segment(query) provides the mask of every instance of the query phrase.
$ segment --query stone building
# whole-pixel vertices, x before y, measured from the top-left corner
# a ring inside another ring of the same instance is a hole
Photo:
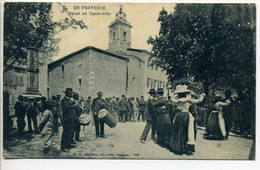
[[[167,78],[165,72],[159,68],[151,65],[152,60],[150,58],[151,52],[144,50],[131,48],[131,33],[132,25],[126,20],[126,16],[121,7],[119,11],[116,15],[116,19],[109,26],[109,40],[108,49],[106,50],[99,49],[95,47],[89,46],[53,62],[48,65],[48,96],[62,94],[66,87],[71,87],[83,97],[86,98],[89,96],[96,97],[96,93],[101,90],[104,94],[104,97],[113,97],[111,96],[120,97],[123,93],[128,97],[137,97],[144,96],[147,100],[148,96],[148,92],[151,87],[156,89],[160,87],[166,89]]]

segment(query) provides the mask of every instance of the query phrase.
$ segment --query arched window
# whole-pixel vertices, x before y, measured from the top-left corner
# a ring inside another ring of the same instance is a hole
[[[115,32],[113,32],[113,40],[115,40]]]
[[[64,78],[64,65],[62,63],[61,67],[62,71],[62,78]]]
[[[123,35],[123,41],[126,41],[126,32],[124,30]]]

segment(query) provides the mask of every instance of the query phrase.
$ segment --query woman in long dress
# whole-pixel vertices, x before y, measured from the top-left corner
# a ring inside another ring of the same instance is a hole
[[[171,129],[171,124],[168,110],[166,108],[166,104],[167,104],[166,100],[163,96],[164,93],[162,88],[159,88],[157,91],[157,98],[153,101],[151,101],[151,104],[155,112],[157,119],[157,143],[162,147],[168,148],[169,140]]]
[[[174,93],[178,96],[172,101],[175,102],[176,106],[176,114],[174,119],[173,120],[173,125],[169,143],[169,150],[176,154],[184,154],[191,155],[193,151],[194,153],[195,151],[195,137],[194,122],[194,118],[190,112],[189,111],[190,106],[194,103],[194,104],[199,103],[204,99],[205,95],[204,93],[198,98],[200,99],[193,99],[191,96],[191,91],[189,90],[188,89],[186,85],[177,85]]]
[[[231,102],[230,100],[222,101],[221,100],[221,96],[217,96],[219,95],[215,96],[213,108],[214,108],[212,112],[210,114],[207,125],[206,130],[206,134],[204,135],[210,137],[208,138],[217,139],[224,139],[225,135],[226,137],[225,122],[223,116],[222,107],[225,106],[229,105]]]

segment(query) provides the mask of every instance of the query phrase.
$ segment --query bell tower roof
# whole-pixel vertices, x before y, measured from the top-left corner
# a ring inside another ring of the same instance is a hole
[[[131,28],[132,28],[131,24],[126,20],[126,14],[123,10],[122,5],[120,5],[120,9],[119,10],[116,14],[116,18],[115,21],[112,22],[109,26],[109,27],[113,27],[115,25],[120,23]]]
[[[116,19],[108,26],[109,28],[109,50],[118,51],[122,51],[122,50],[126,51],[128,49],[126,48],[131,48],[131,30],[132,26],[131,25],[126,19],[126,13],[123,11],[122,6],[121,4],[119,10],[116,14]]]

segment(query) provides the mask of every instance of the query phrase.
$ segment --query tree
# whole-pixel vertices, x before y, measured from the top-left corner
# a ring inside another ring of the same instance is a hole
[[[88,28],[82,21],[77,21],[70,16],[68,12],[66,7],[60,3],[57,4],[62,8],[62,12],[68,13],[68,18],[64,18],[63,20],[56,22],[52,21],[51,11],[53,3],[40,3],[36,2],[24,3],[19,3],[17,2],[13,3],[9,2],[4,4],[4,64],[4,73],[12,69],[16,66],[26,65],[27,61],[27,47],[30,45],[28,35],[33,32],[38,36],[37,47],[39,48],[41,65],[50,60],[59,50],[58,46],[59,40],[54,38],[55,34],[70,27],[77,28],[78,25],[81,29]],[[35,20],[34,24],[31,20]]]
[[[248,90],[254,93],[255,83],[255,6],[248,4],[238,4],[234,5],[230,4],[176,4],[174,12],[169,14],[164,9],[160,12],[158,20],[161,24],[159,35],[147,42],[153,45],[152,51],[153,53],[152,57],[157,59],[155,63],[166,70],[170,81],[179,80],[183,78],[194,77],[194,81],[199,81],[203,83],[205,93],[208,94],[210,85],[219,79],[224,78],[226,82],[238,91]],[[226,84],[221,86],[226,87]]]

